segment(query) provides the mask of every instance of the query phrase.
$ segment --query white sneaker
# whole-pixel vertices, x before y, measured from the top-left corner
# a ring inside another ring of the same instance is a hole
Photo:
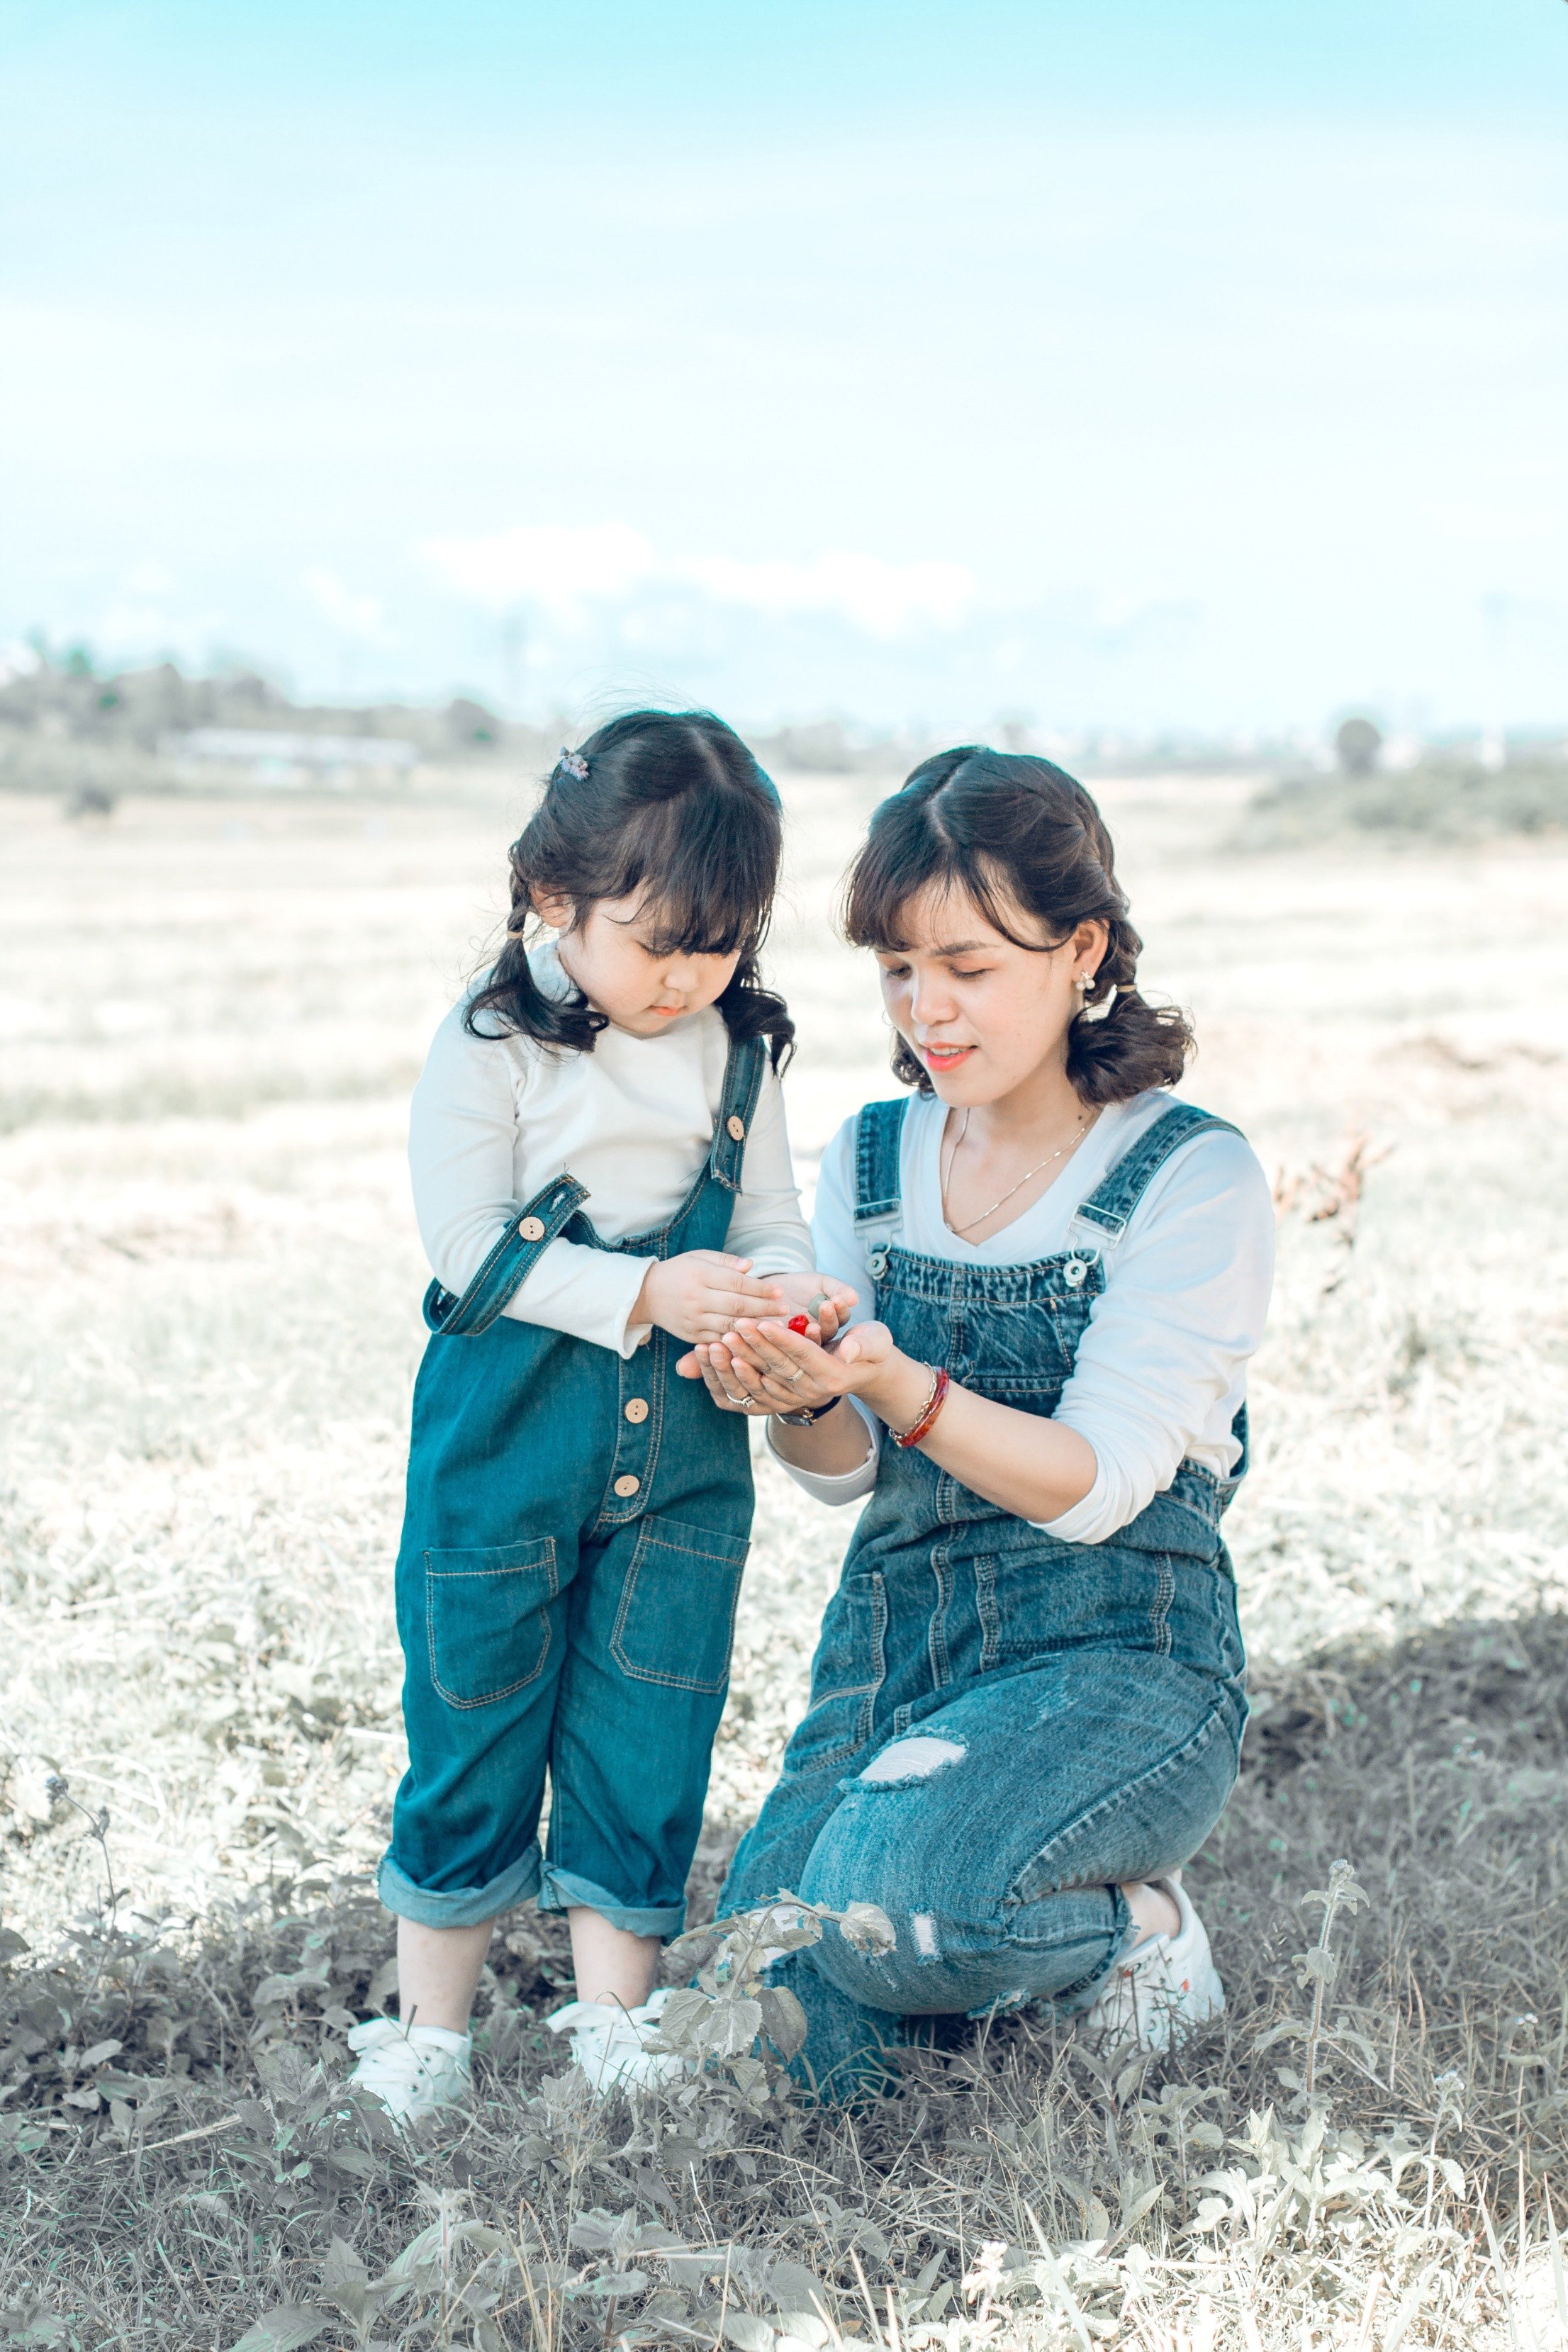
[[[1078,2033],[1096,2046],[1137,2048],[1151,2053],[1161,2053],[1184,2038],[1194,2027],[1220,2014],[1225,2006],[1223,1988],[1215,1967],[1207,1935],[1176,1874],[1150,1882],[1170,1896],[1180,1914],[1178,1930],[1151,1936],[1123,1955],[1102,1981],[1094,2002],[1079,2019]]]
[[[396,2122],[416,2121],[442,2109],[466,2105],[471,2090],[471,2039],[468,2033],[416,2024],[405,2030],[398,2021],[381,2017],[351,2029],[348,2044],[359,2055],[350,2084],[375,2096]]]
[[[660,1988],[641,2006],[628,2011],[616,2003],[573,2001],[543,2021],[551,2032],[572,2035],[571,2061],[584,2071],[595,2090],[604,2093],[613,2088],[641,2089],[685,2079],[689,2071],[688,2062],[676,2054],[651,2051],[647,2045],[658,2037],[659,2019],[670,1989]]]

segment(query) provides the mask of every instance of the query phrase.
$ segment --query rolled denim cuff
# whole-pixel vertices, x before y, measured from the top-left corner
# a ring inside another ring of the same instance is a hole
[[[538,1895],[538,1907],[542,1911],[561,1911],[578,1905],[592,1909],[613,1926],[634,1935],[668,1940],[682,1932],[687,1910],[684,1902],[668,1906],[637,1907],[625,1905],[605,1889],[593,1882],[550,1865],[543,1870]]]
[[[432,1927],[453,1928],[480,1925],[532,1896],[540,1885],[541,1853],[536,1841],[510,1865],[482,1886],[443,1892],[419,1887],[395,1864],[389,1853],[380,1862],[376,1891],[384,1906],[395,1915]]]
[[[1110,1950],[1104,1964],[1064,1989],[1054,1997],[1054,2005],[1062,2015],[1074,2016],[1090,2008],[1111,1971],[1138,1942],[1141,1935],[1121,1886],[1114,1884],[1107,1889],[1111,1898],[1112,1920]]]

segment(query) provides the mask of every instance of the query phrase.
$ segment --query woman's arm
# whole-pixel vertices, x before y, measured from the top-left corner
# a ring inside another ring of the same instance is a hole
[[[1078,1351],[1077,1364],[1053,1419],[1018,1412],[954,1387],[921,1450],[980,1496],[1069,1541],[1105,1541],[1168,1485],[1259,1339],[1271,1281],[1273,1218],[1268,1185],[1255,1157],[1241,1139],[1219,1134],[1200,1138],[1172,1161],[1142,1202]],[[731,1347],[708,1350],[731,1398],[744,1395],[753,1411],[852,1393],[895,1430],[911,1428],[931,1396],[932,1368],[903,1355],[882,1325],[857,1326],[832,1354],[800,1339],[776,1321],[738,1321]],[[823,1433],[839,1420],[840,1408],[810,1430],[786,1433],[791,1461],[814,1471],[847,1465],[842,1432],[827,1445]]]
[[[1099,1467],[1094,1486],[1077,1507],[1047,1526],[1062,1540],[1097,1543],[1112,1536],[1171,1483],[1183,1459],[1229,1424],[1224,1403],[1239,1391],[1245,1367],[1262,1339],[1272,1280],[1276,1218],[1269,1186],[1255,1154],[1240,1136],[1212,1130],[1176,1153],[1151,1185],[1118,1253],[1110,1282],[1096,1303],[1054,1415],[1058,1423],[1076,1430],[1091,1443]]]
[[[856,1325],[833,1353],[790,1331],[784,1322],[741,1320],[731,1347],[721,1343],[696,1352],[720,1401],[778,1413],[834,1397],[854,1397],[895,1432],[914,1427],[931,1398],[934,1368],[898,1350],[885,1325]],[[1083,1499],[1096,1482],[1094,1449],[1077,1432],[952,1386],[945,1405],[920,1449],[976,1493],[1019,1517],[1039,1522],[1058,1517]],[[865,1461],[862,1416],[842,1402],[808,1430],[773,1423],[773,1443],[787,1463],[817,1474],[842,1475]]]

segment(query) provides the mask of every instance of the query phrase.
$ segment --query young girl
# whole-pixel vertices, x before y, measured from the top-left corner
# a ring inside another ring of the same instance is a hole
[[[1217,2012],[1224,2000],[1207,1938],[1179,1875],[1215,1823],[1234,1781],[1246,1707],[1235,1584],[1220,1522],[1247,1465],[1246,1370],[1263,1328],[1272,1267],[1273,1205],[1258,1160],[1230,1124],[1172,1097],[1192,1043],[1185,1020],[1139,993],[1137,939],[1100,813],[1079,785],[1046,761],[964,746],[926,761],[877,813],[849,879],[847,930],[877,956],[905,1097],[865,1105],[825,1156],[816,1218],[819,1258],[858,1286],[868,1304],[831,1353],[774,1318],[741,1317],[736,1331],[693,1352],[719,1409],[771,1412],[773,1450],[802,1485],[829,1503],[868,1496],[814,1663],[811,1701],[759,1821],[740,1848],[720,1909],[741,1910],[787,1890],[831,1907],[868,1900],[894,1922],[896,1948],[868,1956],[835,1936],[781,1965],[811,2021],[805,2056],[819,2084],[847,2081],[922,2017],[1052,2001],[1097,2042],[1161,2048]]]
[[[745,1428],[672,1372],[676,1347],[717,1339],[740,1315],[795,1314],[825,1294],[848,1307],[854,1292],[817,1280],[792,1174],[777,1071],[794,1033],[784,1002],[762,987],[756,961],[777,877],[782,827],[776,793],[740,740],[711,715],[636,712],[612,721],[556,763],[540,806],[511,851],[510,937],[492,972],[441,1025],[414,1099],[410,1147],[417,1220],[436,1276],[424,1305],[430,1338],[415,1391],[405,1518],[395,1579],[411,1766],[400,1787],[378,1891],[398,1917],[399,2018],[355,2028],[356,2081],[403,2117],[461,2099],[469,2075],[468,2013],[497,1915],[529,1897],[569,1916],[578,2000],[553,2019],[596,2084],[652,2079],[673,2064],[643,2048],[658,2029],[649,1994],[661,1941],[679,1932],[727,1679],[732,1623],[753,1503]],[[547,1769],[552,1796],[546,1852],[535,1839]],[[555,941],[524,945],[534,917]]]

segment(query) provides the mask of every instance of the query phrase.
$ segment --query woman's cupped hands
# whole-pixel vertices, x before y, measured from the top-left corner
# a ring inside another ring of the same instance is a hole
[[[809,1286],[809,1297],[799,1303],[791,1296],[792,1316],[741,1317],[719,1340],[696,1345],[675,1367],[682,1378],[701,1378],[721,1410],[756,1414],[792,1413],[826,1405],[867,1386],[890,1355],[894,1342],[886,1326],[874,1322],[847,1325],[858,1294],[835,1278],[814,1275],[772,1278],[777,1283]]]

